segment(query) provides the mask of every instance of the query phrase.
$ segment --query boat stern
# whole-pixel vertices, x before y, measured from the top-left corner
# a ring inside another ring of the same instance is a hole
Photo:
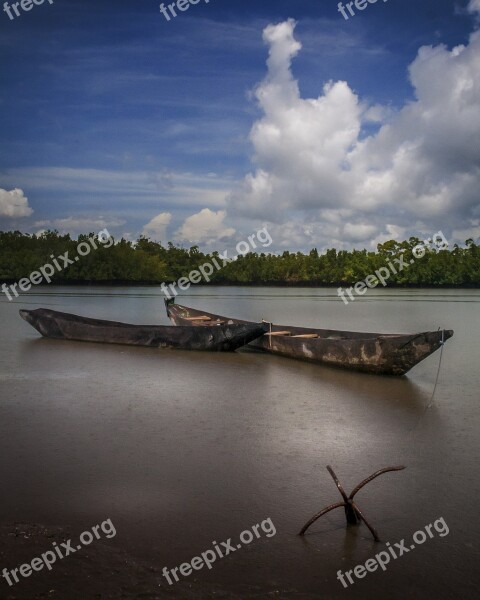
[[[22,319],[23,319],[39,332],[43,337],[63,337],[56,322],[52,315],[52,311],[45,309],[28,310],[22,309],[18,311]]]
[[[40,333],[43,335],[45,335],[44,331],[42,331],[41,321],[40,320],[37,311],[21,309],[19,313],[22,319],[28,323]]]
[[[18,311],[20,312],[19,313],[22,319],[23,319],[30,324],[34,324],[33,323],[34,320],[32,315],[31,314],[32,311],[22,309]]]

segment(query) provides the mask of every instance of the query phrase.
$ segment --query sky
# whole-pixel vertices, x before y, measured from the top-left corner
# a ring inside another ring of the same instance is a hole
[[[10,1],[0,13],[0,229],[38,233],[51,229],[75,235],[108,229],[115,237],[136,240],[141,234],[158,241],[211,250],[242,240],[266,226],[274,241],[269,251],[374,248],[382,241],[443,233],[452,243],[480,237],[480,0],[356,0],[366,8],[343,17],[336,0],[202,0],[167,20],[154,0],[46,0],[37,6],[26,0],[17,17]]]

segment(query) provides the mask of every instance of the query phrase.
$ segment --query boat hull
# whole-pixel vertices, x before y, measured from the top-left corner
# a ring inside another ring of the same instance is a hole
[[[453,330],[444,330],[414,334],[389,334],[354,332],[296,327],[279,325],[271,325],[267,333],[248,344],[248,348],[296,359],[337,367],[376,374],[400,376],[405,374],[416,365],[441,347],[453,334]],[[194,325],[201,327],[217,323],[233,324],[249,322],[197,310],[166,301],[167,314],[175,325]]]
[[[205,328],[189,327],[180,328],[172,326],[143,326],[88,318],[66,313],[41,308],[34,310],[20,310],[20,316],[30,324],[45,337],[49,338],[80,341],[115,344],[121,344],[159,348],[168,348],[190,350],[217,351],[232,351],[252,341],[264,333],[268,328],[263,324],[233,324],[227,325],[217,324]]]

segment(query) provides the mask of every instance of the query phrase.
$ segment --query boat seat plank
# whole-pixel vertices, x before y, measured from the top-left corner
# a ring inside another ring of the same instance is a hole
[[[191,321],[210,321],[212,320],[211,317],[204,315],[196,317],[183,317],[184,320]]]
[[[268,332],[264,335],[269,336],[287,336],[291,335],[291,332],[289,331],[277,331],[273,332]]]
[[[301,334],[292,336],[294,338],[295,338],[314,339],[319,337],[319,335],[317,334]]]

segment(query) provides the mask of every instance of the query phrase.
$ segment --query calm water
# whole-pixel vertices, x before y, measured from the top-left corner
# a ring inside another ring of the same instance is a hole
[[[2,489],[0,504],[2,522],[23,521],[75,527],[80,531],[111,517],[118,535],[110,542],[160,567],[175,567],[211,547],[212,540],[237,539],[240,533],[270,516],[278,535],[257,541],[185,581],[194,588],[224,590],[242,598],[465,598],[478,595],[479,529],[478,523],[480,414],[480,291],[381,290],[346,307],[330,289],[197,288],[181,298],[183,303],[221,314],[297,325],[385,332],[412,332],[453,327],[456,336],[446,344],[433,407],[426,410],[434,386],[440,352],[400,379],[350,373],[272,356],[244,353],[216,355],[44,340],[18,316],[18,308],[45,307],[94,317],[141,323],[167,323],[160,291],[156,288],[81,288],[51,287],[39,289],[13,302],[0,301],[0,457]],[[341,509],[321,519],[303,540],[295,534],[311,515],[340,497],[324,466],[332,464],[348,490],[377,468],[404,463],[408,470],[379,477],[358,495],[359,504],[379,531],[383,541],[398,542],[443,516],[451,533],[430,540],[389,565],[386,572],[374,572],[345,590],[336,578],[336,571],[353,569],[386,547],[373,542],[365,526],[345,528]]]

